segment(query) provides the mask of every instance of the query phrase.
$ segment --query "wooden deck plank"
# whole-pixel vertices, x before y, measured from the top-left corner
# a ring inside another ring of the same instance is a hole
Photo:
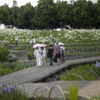
[[[31,97],[29,98],[33,97],[33,95],[37,88],[39,88],[38,90],[37,91],[35,95],[36,97],[37,95],[40,96],[41,94],[45,97],[48,97],[49,91],[48,90],[44,88],[46,86],[51,89],[53,87],[57,85],[59,85],[62,89],[64,91],[68,91],[69,89],[69,84],[73,83],[73,82],[78,84],[80,90],[88,86],[89,85],[90,85],[96,81],[54,81],[56,82],[44,83],[24,83],[18,86],[20,87],[17,88],[23,89],[23,86],[26,93],[27,93],[27,97]],[[62,96],[62,95],[58,88],[56,87],[55,87],[52,92],[51,97],[54,98],[61,98]],[[40,89],[39,87],[41,87]]]
[[[34,82],[42,79],[56,72],[61,70],[62,69],[71,65],[77,64],[90,62],[98,60],[99,61],[100,61],[100,57],[93,57],[91,58],[85,58],[81,59],[69,60],[62,64],[58,66],[57,64],[54,64],[54,66],[50,67],[49,64],[44,65],[46,66],[37,67],[33,67],[21,70],[21,71],[16,72],[3,76],[0,77],[0,83],[10,83],[8,84],[14,83],[18,83],[19,84],[27,82]]]

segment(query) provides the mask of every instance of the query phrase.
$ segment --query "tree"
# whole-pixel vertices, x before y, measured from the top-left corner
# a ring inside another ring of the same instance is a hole
[[[29,3],[25,5],[20,7],[19,9],[18,18],[18,27],[23,28],[29,29],[33,29],[34,27],[33,26],[34,24],[32,20],[33,20],[34,16],[34,10],[35,10],[33,6],[32,7],[30,3]]]
[[[85,7],[85,17],[84,15],[85,19],[84,22],[87,27],[85,27],[91,29],[93,26],[93,22],[95,21],[93,21],[95,17],[95,11],[93,7],[94,7],[93,3],[90,1],[88,1]]]
[[[100,28],[100,0],[98,0],[97,4],[95,4],[96,14],[96,19],[94,19],[96,23],[95,24],[96,28]]]
[[[61,1],[63,2],[58,1],[56,4],[56,14],[57,24],[55,24],[59,27],[60,25],[61,27],[67,24],[70,24],[70,20],[71,22],[70,17],[70,13],[69,15],[70,11],[69,8],[70,8],[66,1]]]
[[[86,15],[85,10],[83,13],[82,10],[83,10],[85,5],[86,5],[86,0],[79,0],[75,2],[74,1],[73,10],[73,26],[76,28],[82,28],[83,26],[84,21],[82,21],[86,19],[82,16]]]
[[[6,25],[10,23],[10,10],[8,6],[9,5],[4,4],[6,5],[1,6],[0,9],[0,23],[2,23],[6,24]]]
[[[55,6],[53,2],[53,0],[39,0],[37,7],[36,6],[35,11],[34,22],[38,29],[39,27],[40,29],[47,28],[51,28],[55,27],[56,20],[54,19],[56,19],[55,14]]]

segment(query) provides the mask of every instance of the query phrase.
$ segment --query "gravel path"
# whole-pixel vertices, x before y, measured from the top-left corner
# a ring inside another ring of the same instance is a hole
[[[79,95],[86,96],[99,96],[100,98],[100,81],[97,81],[88,86],[79,90]]]

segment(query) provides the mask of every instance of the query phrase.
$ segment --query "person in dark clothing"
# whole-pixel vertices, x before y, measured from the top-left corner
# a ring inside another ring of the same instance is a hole
[[[53,51],[54,53],[53,45],[51,44],[49,49],[48,50],[47,56],[50,58],[50,66],[53,66]]]

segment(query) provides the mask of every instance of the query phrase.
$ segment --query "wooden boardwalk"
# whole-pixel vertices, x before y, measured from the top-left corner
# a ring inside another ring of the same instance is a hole
[[[1,87],[1,83],[12,84],[16,83],[18,84],[18,88],[23,89],[24,89],[27,94],[27,97],[31,98],[32,97],[37,95],[37,94],[40,95],[42,94],[44,97],[48,97],[48,96],[50,92],[51,88],[55,87],[50,95],[50,97],[55,98],[60,98],[62,97],[61,90],[60,92],[58,87],[57,89],[58,84],[62,89],[64,91],[68,91],[69,85],[70,83],[71,85],[72,81],[58,81],[47,83],[32,83],[38,81],[50,76],[51,75],[56,73],[61,70],[72,66],[75,65],[86,63],[91,63],[96,61],[100,61],[100,57],[93,57],[91,58],[85,58],[81,59],[69,60],[64,63],[60,65],[58,65],[55,63],[53,67],[49,66],[49,64],[45,64],[45,66],[38,67],[36,66],[30,68],[24,69],[20,71],[15,72],[7,75],[3,76],[0,77],[0,85]],[[85,88],[90,85],[96,82],[97,81],[73,81],[77,83],[78,83],[79,88],[80,90]],[[35,90],[38,89],[37,91]],[[36,91],[36,94],[34,94],[35,93]]]
[[[62,94],[60,90],[57,86],[60,86],[62,90],[66,97],[68,95],[64,93],[67,91],[68,93],[69,89],[69,85],[71,85],[71,83],[77,83],[79,87],[79,92],[82,88],[83,89],[89,86],[90,85],[95,83],[97,81],[54,81],[56,82],[44,83],[24,83],[18,86],[20,87],[17,87],[21,89],[26,91],[24,92],[26,93],[28,98],[36,97],[37,95],[40,96],[42,95],[43,96],[46,98],[48,98],[50,93],[50,90],[52,90],[50,97],[51,98],[62,98]],[[88,96],[90,95],[89,93]]]
[[[44,78],[48,77],[48,76],[53,74],[63,69],[75,64],[79,64],[84,63],[98,61],[96,60],[100,61],[100,57],[93,57],[91,58],[85,58],[81,59],[69,60],[64,63],[60,65],[54,64],[55,65],[51,67],[51,66],[48,65],[50,64],[45,64],[45,66],[37,67],[37,66],[21,70],[21,71],[16,72],[3,76],[0,77],[0,83],[8,83],[10,84],[15,83],[19,84],[29,82],[33,82],[41,80]]]

